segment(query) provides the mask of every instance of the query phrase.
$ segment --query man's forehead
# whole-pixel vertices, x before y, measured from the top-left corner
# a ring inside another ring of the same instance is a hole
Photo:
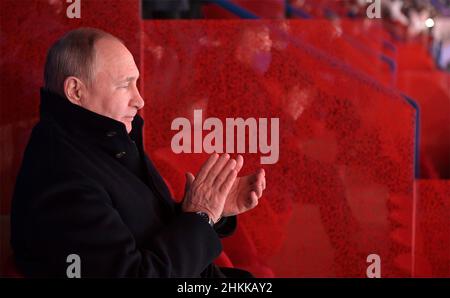
[[[102,73],[107,76],[112,80],[116,82],[129,82],[134,81],[138,79],[140,74],[133,60],[132,64],[127,64],[114,62],[110,64],[97,65],[95,68],[97,74]]]
[[[110,64],[118,64],[122,63],[125,64],[134,63],[134,59],[132,55],[128,49],[120,41],[109,38],[103,38],[98,41],[95,45],[96,60],[100,63]]]
[[[111,39],[105,39],[103,40],[99,40],[96,46],[96,66],[98,72],[105,72],[116,81],[130,81],[138,79],[139,73],[133,57],[127,48],[119,41]]]

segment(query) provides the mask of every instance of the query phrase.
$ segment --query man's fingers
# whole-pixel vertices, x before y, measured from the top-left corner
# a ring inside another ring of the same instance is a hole
[[[262,196],[263,188],[263,180],[265,179],[263,175],[260,172],[257,177],[257,178],[256,182],[254,186],[254,190],[256,193],[258,198],[260,198]]]
[[[262,194],[265,188],[265,177],[263,172],[259,171],[258,170],[258,174],[256,176],[256,181],[253,186],[253,192],[254,190],[258,198],[262,198]]]
[[[225,170],[225,166],[229,160],[230,158],[229,154],[226,153],[222,155],[212,167],[207,175],[207,176],[204,181],[206,183],[210,185],[212,185],[215,181],[218,175],[224,170]]]
[[[248,202],[248,208],[251,209],[257,206],[258,204],[258,197],[255,191],[252,191],[250,194],[250,200]]]
[[[235,168],[238,173],[240,173],[238,172],[242,169],[244,161],[244,160],[242,156],[243,155],[238,155],[236,159],[236,166]]]
[[[216,179],[214,182],[219,188],[227,178],[231,170],[235,169],[236,167],[236,162],[234,159],[230,159],[222,169],[221,171],[216,178]]]
[[[233,184],[236,179],[237,175],[237,171],[233,169],[229,173],[222,185],[221,185],[219,190],[227,195],[230,190]]]
[[[266,180],[264,175],[262,174],[260,174],[259,181],[259,183],[257,184],[261,185],[263,191],[264,189],[265,191],[266,185]]]
[[[263,191],[262,186],[261,184],[257,184],[256,187],[255,191],[256,193],[258,198],[261,198],[262,194]]]
[[[262,186],[262,190],[265,190],[266,186],[265,172],[262,168],[258,170],[258,180],[259,184],[263,185]]]
[[[197,175],[197,181],[200,182],[201,182],[206,179],[207,176],[210,170],[217,161],[217,160],[219,156],[217,153],[213,153],[208,159],[202,166],[199,171]]]

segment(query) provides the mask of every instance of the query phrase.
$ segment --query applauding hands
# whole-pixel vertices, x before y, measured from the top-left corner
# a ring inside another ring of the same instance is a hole
[[[230,216],[239,214],[247,211],[255,207],[258,203],[266,186],[265,173],[263,169],[258,170],[257,173],[242,177],[236,177],[243,166],[243,158],[240,154],[236,159],[231,159],[228,153],[220,156],[214,153],[202,166],[196,177],[190,173],[186,173],[186,186],[182,209],[185,212],[206,212],[215,223],[223,216]]]

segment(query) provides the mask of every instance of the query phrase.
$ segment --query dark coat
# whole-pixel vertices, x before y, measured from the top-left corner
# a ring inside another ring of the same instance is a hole
[[[142,133],[143,121],[138,114],[133,121],[133,130],[128,134],[122,123],[70,103],[67,99],[41,89],[40,120],[33,129],[16,182],[11,213],[11,242],[19,270],[26,276],[48,276],[65,277],[68,266],[67,255],[78,254],[81,261],[81,277],[201,277],[207,272],[216,271],[211,264],[220,253],[222,249],[219,237],[232,232],[236,225],[235,217],[226,219],[216,231],[200,216],[194,213],[184,213],[171,197],[166,185],[143,149]]]

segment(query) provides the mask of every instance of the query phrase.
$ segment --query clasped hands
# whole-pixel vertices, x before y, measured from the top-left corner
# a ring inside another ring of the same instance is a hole
[[[243,166],[244,161],[242,156],[238,155],[236,159],[232,159],[229,154],[225,153],[220,156],[216,153],[211,155],[208,159],[201,167],[196,176],[191,173],[186,173],[186,180],[185,193],[182,204],[182,210],[185,212],[206,212],[215,223],[222,217],[233,216],[247,211],[256,207],[266,186],[265,173],[263,169],[259,169],[256,173],[238,178],[238,175]]]

